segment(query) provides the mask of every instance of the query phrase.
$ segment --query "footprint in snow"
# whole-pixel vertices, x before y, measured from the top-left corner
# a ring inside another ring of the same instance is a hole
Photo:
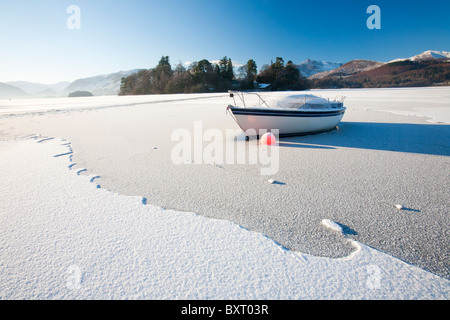
[[[78,175],[79,175],[83,172],[86,172],[88,170],[86,169],[81,169],[75,173]]]

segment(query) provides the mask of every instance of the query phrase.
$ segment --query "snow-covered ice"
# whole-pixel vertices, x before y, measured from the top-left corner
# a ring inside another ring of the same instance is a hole
[[[343,233],[343,230],[341,226],[337,223],[329,219],[323,219],[321,222],[321,224],[325,226],[325,227],[337,232],[342,233]]]
[[[282,141],[281,173],[269,180],[253,173],[253,167],[218,165],[172,167],[170,163],[170,130],[188,125],[199,115],[204,116],[205,124],[229,126],[233,123],[224,113],[229,98],[223,94],[47,99],[0,101],[0,247],[0,299],[449,299],[449,280],[416,267],[422,263],[445,275],[449,268],[444,256],[447,230],[445,175],[448,153],[447,123],[450,123],[450,88],[323,90],[317,93],[324,97],[346,95],[347,112],[341,129],[333,133]],[[288,249],[274,236],[287,237],[290,246],[312,241],[312,248],[341,258],[324,257]],[[250,219],[249,227],[236,215],[211,214],[224,208],[230,212],[234,210]],[[336,250],[349,245],[351,252],[346,257]],[[412,260],[416,266],[384,253],[390,250],[406,261]],[[270,216],[261,215],[260,207],[269,208]],[[269,94],[282,97],[293,93],[281,92]],[[197,208],[208,208],[208,215],[197,212]],[[426,124],[426,120],[406,116],[423,117],[438,124]],[[178,207],[180,211],[165,210],[166,205]],[[395,204],[401,204],[404,210],[396,210]],[[353,238],[370,240],[374,242],[357,241]],[[313,230],[311,238],[304,230]],[[175,169],[178,181],[171,176]],[[253,201],[248,202],[250,190]]]
[[[162,209],[143,202],[141,197],[121,195],[95,186],[92,176],[77,175],[73,170],[68,169],[69,155],[54,157],[67,153],[68,145],[59,139],[47,140],[41,143],[29,139],[21,141],[1,141],[0,146],[1,177],[0,182],[1,221],[0,238],[0,299],[287,299],[449,299],[450,282],[357,242],[352,242],[357,250],[349,257],[339,259],[321,258],[287,250],[261,234],[249,231],[227,221],[206,218],[195,214]]]

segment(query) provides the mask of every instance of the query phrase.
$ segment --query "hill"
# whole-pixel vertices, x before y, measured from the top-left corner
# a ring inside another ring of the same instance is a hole
[[[390,87],[419,86],[446,85],[450,84],[450,63],[444,60],[409,60],[394,62],[385,65],[378,68],[363,72],[346,79],[350,83],[355,83],[364,86],[365,83],[370,83],[372,87]]]
[[[353,60],[338,68],[328,71],[321,72],[309,77],[309,79],[320,79],[336,77],[344,77],[353,75],[362,72],[377,68],[385,64],[384,62],[380,62],[368,60]]]
[[[137,70],[122,71],[110,74],[100,75],[76,80],[67,87],[65,91],[67,92],[84,91],[88,91],[97,96],[106,95],[118,95],[120,89],[121,79],[135,73],[139,71],[139,69],[135,69]]]
[[[90,92],[86,91],[77,91],[69,93],[68,97],[91,97],[94,95]]]
[[[73,92],[82,91],[91,92],[95,95],[118,95],[120,88],[121,79],[140,70],[139,68],[134,70],[122,71],[110,74],[99,75],[86,78],[78,79],[72,82],[61,82],[53,84],[47,84],[24,81],[7,82],[5,85],[12,86],[20,91],[15,90],[14,98],[21,97],[39,98],[54,97],[64,97]],[[12,94],[7,94],[7,92],[13,92],[11,88],[6,91],[6,87],[2,90],[7,98]]]
[[[30,96],[25,92],[19,88],[16,87],[5,83],[0,83],[0,99],[7,99],[26,98]]]
[[[446,59],[426,59],[424,60],[405,60],[388,63],[381,66],[345,77],[331,77],[313,80],[313,86],[319,88],[369,88],[392,87],[400,87],[444,85],[450,85],[450,62],[447,62]]]
[[[7,84],[12,85],[22,90],[30,95],[30,97],[38,98],[39,97],[57,97],[62,96],[65,89],[70,83],[66,81],[53,84],[46,84],[33,82],[23,81],[15,81],[11,82],[7,82]]]

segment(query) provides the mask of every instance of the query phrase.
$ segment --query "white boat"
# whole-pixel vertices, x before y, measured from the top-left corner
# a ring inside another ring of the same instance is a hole
[[[258,93],[252,92],[245,92],[229,91],[231,97],[233,98],[234,104],[227,107],[227,111],[231,111],[232,117],[247,136],[259,135],[260,132],[270,132],[278,129],[279,136],[302,135],[323,132],[333,130],[339,124],[343,117],[346,109],[343,105],[344,97],[338,98],[332,101],[310,94],[300,94],[288,96],[282,99],[267,103]],[[246,95],[255,95],[258,99],[257,103],[248,108],[246,105]],[[239,97],[243,106],[237,106],[235,96]]]

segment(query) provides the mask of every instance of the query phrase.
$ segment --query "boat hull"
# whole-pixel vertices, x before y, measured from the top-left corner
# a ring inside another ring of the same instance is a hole
[[[334,129],[341,121],[345,112],[345,108],[336,110],[316,111],[291,110],[277,109],[247,108],[241,108],[230,106],[227,108],[231,111],[236,122],[247,135],[259,134],[260,131],[269,131],[278,130],[280,136],[297,135],[309,134],[327,131]]]

